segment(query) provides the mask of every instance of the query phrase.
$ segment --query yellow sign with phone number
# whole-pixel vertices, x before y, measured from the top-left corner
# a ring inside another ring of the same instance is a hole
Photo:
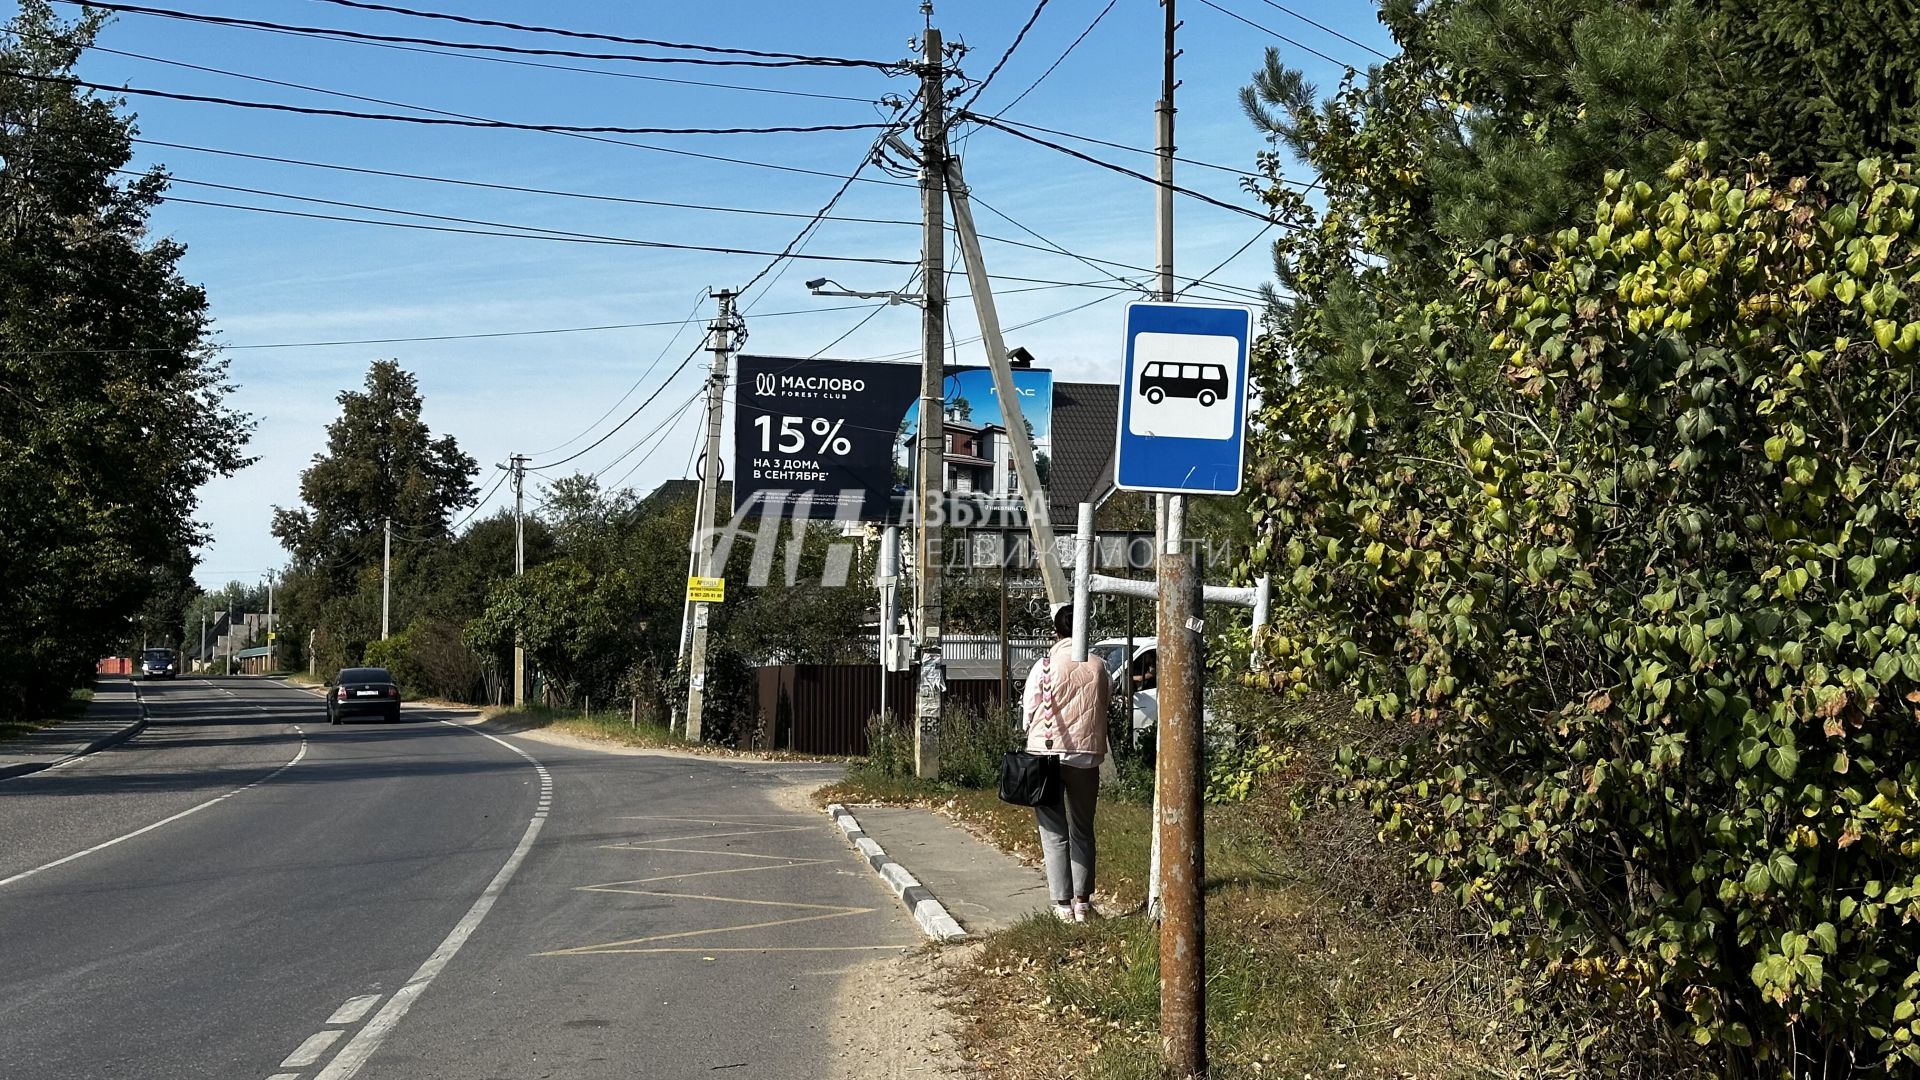
[[[694,576],[688,578],[687,601],[692,602],[721,603],[725,598],[725,579],[717,577],[702,577]]]

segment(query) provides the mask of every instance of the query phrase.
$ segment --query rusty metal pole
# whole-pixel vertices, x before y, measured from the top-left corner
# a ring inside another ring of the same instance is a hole
[[[1204,824],[1202,804],[1203,680],[1203,575],[1198,554],[1178,548],[1162,548],[1158,561],[1160,603],[1157,623],[1160,739],[1157,760],[1158,811],[1155,822],[1160,849],[1160,1026],[1166,1075],[1181,1080],[1206,1075],[1204,924]]]

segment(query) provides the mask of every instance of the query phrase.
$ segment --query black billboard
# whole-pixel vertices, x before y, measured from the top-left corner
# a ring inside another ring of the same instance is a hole
[[[896,493],[904,493],[906,480],[896,472],[896,458],[904,440],[912,436],[905,423],[919,391],[920,367],[912,364],[740,356],[735,397],[734,493],[736,510],[751,507],[758,513],[840,520],[885,521],[891,517]]]

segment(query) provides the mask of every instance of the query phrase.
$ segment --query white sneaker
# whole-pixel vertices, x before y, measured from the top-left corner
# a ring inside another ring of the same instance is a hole
[[[1094,906],[1091,901],[1076,900],[1072,906],[1072,920],[1077,923],[1084,923],[1100,917],[1100,913]]]
[[[1076,912],[1073,906],[1064,904],[1057,904],[1052,907],[1052,914],[1062,922],[1071,923],[1079,921],[1076,917]]]

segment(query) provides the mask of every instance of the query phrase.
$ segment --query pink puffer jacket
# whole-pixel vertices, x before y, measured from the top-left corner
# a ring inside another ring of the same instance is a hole
[[[1101,660],[1090,658],[1079,663],[1072,660],[1072,642],[1063,638],[1029,672],[1024,697],[1027,727],[1027,751],[1038,754],[1062,754],[1085,753],[1103,755],[1108,752],[1107,714],[1111,691],[1108,672]]]

